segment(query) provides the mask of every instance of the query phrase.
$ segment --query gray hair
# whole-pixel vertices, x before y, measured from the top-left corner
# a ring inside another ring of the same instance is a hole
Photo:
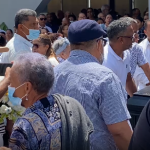
[[[135,23],[137,24],[137,21],[134,19],[130,17],[123,17],[119,19],[122,20],[132,23],[130,24]]]
[[[37,15],[35,11],[30,9],[22,9],[18,11],[15,17],[15,27],[18,28],[18,25],[24,23],[22,22],[28,21],[28,17],[31,16],[32,16],[36,17]]]
[[[102,13],[106,8],[109,8],[109,5],[105,4],[106,5],[102,5],[101,9]]]
[[[108,27],[107,30],[107,34],[110,41],[116,39],[121,35],[126,32],[127,28],[131,25],[131,22],[127,20],[121,19],[117,20],[116,20],[111,23]]]
[[[17,57],[13,65],[14,69],[11,69],[15,72],[18,77],[18,79],[21,83],[22,84],[26,82],[30,82],[31,83],[33,87],[36,92],[41,94],[44,93],[48,93],[52,86],[53,86],[54,80],[54,73],[53,68],[51,64],[46,58],[46,57],[38,53],[25,53],[27,54],[22,54]]]
[[[70,44],[69,40],[66,38],[59,38],[61,39],[57,39],[53,44],[52,47],[56,55],[58,55],[62,52],[67,48],[67,46],[71,45]]]

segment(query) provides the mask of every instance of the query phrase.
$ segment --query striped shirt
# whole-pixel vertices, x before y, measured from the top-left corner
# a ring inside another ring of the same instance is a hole
[[[5,134],[5,125],[6,124],[2,123],[0,125],[0,134]]]
[[[55,82],[51,93],[58,93],[72,97],[79,101],[85,109],[87,114],[91,120],[94,126],[95,131],[91,134],[90,138],[91,150],[116,150],[117,148],[113,138],[107,127],[107,125],[115,124],[126,120],[130,119],[130,115],[127,108],[126,103],[126,93],[121,83],[116,75],[110,70],[103,66],[99,64],[98,60],[86,51],[76,50],[72,50],[70,56],[68,59],[54,68],[55,76]]]

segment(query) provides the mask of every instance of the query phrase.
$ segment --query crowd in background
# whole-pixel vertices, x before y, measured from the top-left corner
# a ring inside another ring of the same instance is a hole
[[[150,23],[148,9],[142,14],[138,8],[133,9],[131,14],[125,14],[122,16],[110,9],[109,5],[104,5],[98,10],[92,8],[84,9],[76,16],[71,12],[64,12],[60,10],[56,13],[42,13],[37,16],[35,11],[28,9],[21,9],[16,13],[15,18],[14,33],[10,28],[6,31],[0,29],[0,63],[5,64],[14,62],[12,68],[8,68],[4,79],[0,84],[0,95],[8,90],[8,96],[13,105],[20,105],[26,109],[23,115],[14,124],[7,121],[6,130],[8,136],[0,146],[9,146],[13,150],[21,150],[25,149],[34,150],[40,149],[47,150],[110,150],[146,150],[150,149],[149,140],[149,113],[150,108],[149,103],[145,106],[144,110],[135,129],[132,129],[130,122],[131,117],[127,107],[127,99],[133,96],[135,92],[144,88],[150,84]],[[0,137],[5,133],[4,124],[3,122],[0,127],[1,132]]]

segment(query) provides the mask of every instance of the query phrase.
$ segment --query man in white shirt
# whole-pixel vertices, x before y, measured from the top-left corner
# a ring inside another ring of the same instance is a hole
[[[144,31],[147,37],[146,39],[142,41],[139,45],[143,48],[143,51],[148,62],[150,65],[150,20],[147,20],[145,23],[145,29]],[[149,81],[144,72],[141,68],[137,67],[134,77],[134,79],[138,87],[138,90],[140,90],[146,87],[147,84],[148,86]]]
[[[40,14],[38,18],[39,20],[39,28],[41,29],[45,28],[46,29],[51,33],[53,33],[52,29],[50,27],[46,26],[47,19],[45,14]]]
[[[133,93],[136,92],[136,87],[132,79],[130,71],[130,55],[129,51],[124,51],[128,49],[132,46],[133,34],[133,30],[130,22],[120,19],[122,20],[117,20],[112,22],[108,27],[108,31],[107,32],[109,40],[109,43],[105,46],[104,51],[104,60],[103,65],[110,69],[118,76],[121,81],[122,84],[127,91],[130,96],[133,96]]]
[[[34,39],[38,38],[39,34],[39,30],[35,30],[36,28],[36,12],[32,10],[28,9],[22,9],[18,11],[15,17],[15,27],[17,30],[13,38],[7,43],[6,47],[10,48],[9,49],[9,51],[2,54],[0,60],[1,63],[10,63],[15,60],[16,57],[20,54],[25,53],[32,52],[32,44],[30,40],[34,40]]]

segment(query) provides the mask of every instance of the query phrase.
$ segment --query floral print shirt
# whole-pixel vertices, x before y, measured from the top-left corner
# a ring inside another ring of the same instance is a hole
[[[31,107],[26,110],[22,117],[18,119],[15,123],[13,127],[13,131],[10,140],[9,147],[13,150],[61,150],[61,131],[60,133],[61,127],[61,121],[59,108],[56,102],[53,97],[54,96],[49,96],[49,97],[42,99],[38,101]]]

